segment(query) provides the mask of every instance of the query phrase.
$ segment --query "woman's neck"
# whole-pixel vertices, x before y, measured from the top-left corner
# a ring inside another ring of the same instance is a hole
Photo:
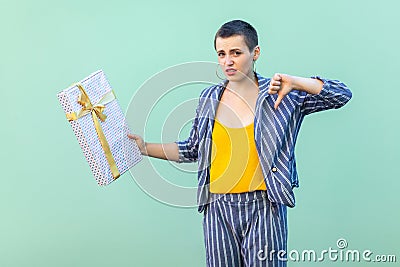
[[[229,81],[227,85],[227,89],[228,89],[235,92],[239,94],[243,94],[253,90],[258,90],[258,80],[255,73],[252,72],[249,76],[246,77],[239,81],[234,82],[230,81]]]

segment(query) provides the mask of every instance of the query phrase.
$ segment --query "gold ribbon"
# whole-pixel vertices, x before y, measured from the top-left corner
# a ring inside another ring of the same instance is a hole
[[[120,175],[119,171],[117,167],[109,146],[100,124],[98,120],[99,119],[103,122],[105,121],[107,116],[103,113],[106,104],[114,100],[115,99],[115,95],[113,91],[109,92],[102,97],[97,104],[93,105],[92,104],[82,84],[78,83],[76,85],[79,89],[81,93],[78,98],[78,103],[83,106],[77,115],[75,112],[66,114],[66,116],[69,121],[76,120],[90,113],[92,114],[92,118],[94,125],[96,131],[107,160],[110,167],[111,173],[116,180]]]

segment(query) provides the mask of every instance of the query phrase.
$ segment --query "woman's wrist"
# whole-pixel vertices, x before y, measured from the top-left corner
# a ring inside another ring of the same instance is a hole
[[[143,148],[141,152],[143,154],[141,155],[148,156],[147,148],[147,144],[149,143],[145,142],[144,143]]]

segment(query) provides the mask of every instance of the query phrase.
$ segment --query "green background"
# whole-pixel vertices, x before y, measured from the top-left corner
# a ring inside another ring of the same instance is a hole
[[[126,110],[133,94],[149,77],[169,66],[190,61],[217,61],[212,41],[216,30],[226,21],[239,18],[250,22],[258,31],[262,53],[256,70],[267,77],[279,72],[302,76],[318,75],[343,81],[352,89],[353,99],[343,109],[310,115],[304,122],[296,148],[301,187],[296,190],[297,206],[289,211],[289,250],[313,249],[318,251],[336,247],[336,240],[341,237],[347,240],[349,249],[370,249],[376,254],[395,254],[400,262],[399,163],[399,129],[398,104],[399,40],[398,1],[311,1],[160,1],[10,1],[0,0],[1,41],[0,46],[1,125],[0,246],[0,266],[206,266],[202,230],[202,215],[194,208],[178,208],[160,203],[143,192],[127,173],[107,188],[97,186],[56,97],[56,93],[98,69],[103,69],[115,89],[122,108]],[[288,266],[396,266],[389,263],[351,263],[326,261],[321,263],[292,263]],[[173,180],[195,185],[196,174],[179,173]],[[161,130],[156,125],[150,130],[156,134],[148,141],[156,142]],[[161,171],[168,172],[171,167],[154,159]],[[197,95],[202,88],[196,88],[190,95]]]

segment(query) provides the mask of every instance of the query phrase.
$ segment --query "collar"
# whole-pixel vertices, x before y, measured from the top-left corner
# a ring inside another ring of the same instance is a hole
[[[257,78],[260,91],[260,93],[263,93],[268,91],[268,87],[270,80],[269,78],[266,78],[262,76],[258,73],[255,73]]]

